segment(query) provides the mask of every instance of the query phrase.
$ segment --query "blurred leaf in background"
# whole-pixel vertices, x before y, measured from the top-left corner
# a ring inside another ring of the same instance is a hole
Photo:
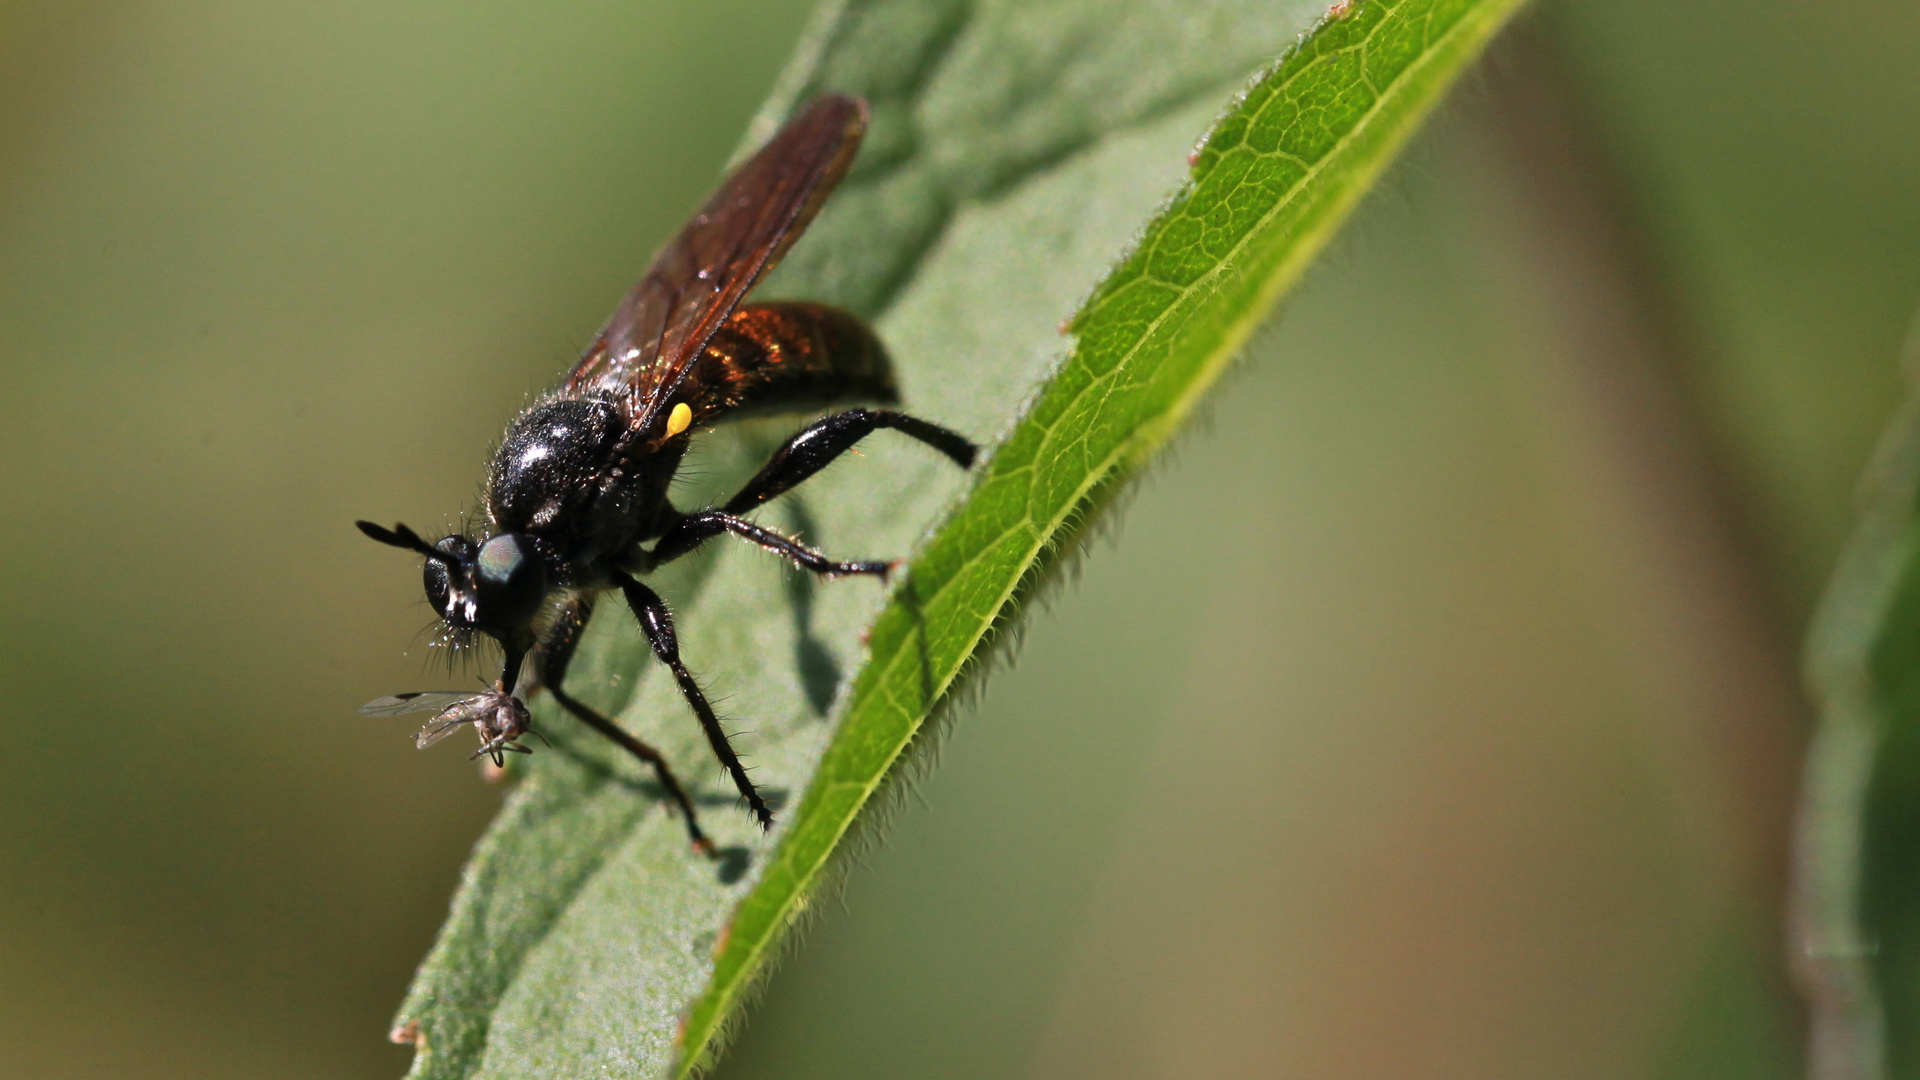
[[[1414,152],[1221,399],[1215,419],[1137,499],[1117,551],[1101,551],[948,748],[946,762],[770,992],[727,1071],[737,1075],[1377,1075],[1385,1066],[1443,1076],[1790,1075],[1798,1029],[1775,928],[1783,852],[1762,768],[1732,769],[1750,733],[1696,706],[1727,684],[1693,677],[1684,621],[1645,616],[1693,561],[1645,561],[1672,526],[1595,493],[1639,491],[1565,363],[1568,324],[1535,253],[1564,232],[1503,196],[1505,120],[1478,118],[1473,94]],[[353,704],[421,680],[416,572],[350,533],[352,517],[463,506],[504,420],[566,365],[659,240],[703,193],[799,33],[804,5],[260,8],[220,3],[13,5],[0,8],[0,479],[15,521],[6,539],[1,725],[11,758],[0,875],[0,1076],[361,1076],[402,1071],[407,1053],[379,1039],[495,797],[454,754],[424,755],[350,714]],[[1758,611],[1742,626],[1785,665],[1849,525],[1848,492],[1899,393],[1891,362],[1920,286],[1920,86],[1909,77],[1920,29],[1909,4],[1610,0],[1545,0],[1537,15],[1614,171],[1667,313],[1681,415],[1699,417],[1711,490],[1725,494]],[[1477,95],[1497,92],[1508,70],[1499,54]]]

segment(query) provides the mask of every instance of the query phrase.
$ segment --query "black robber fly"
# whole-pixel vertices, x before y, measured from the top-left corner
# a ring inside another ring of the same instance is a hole
[[[504,752],[528,752],[519,739],[531,732],[523,697],[543,686],[567,711],[647,764],[683,814],[695,847],[712,852],[685,790],[659,752],[566,692],[566,671],[598,595],[617,589],[637,617],[653,652],[669,671],[756,821],[769,828],[773,815],[742,766],[717,716],[681,658],[668,607],[640,578],[722,533],[732,533],[821,576],[888,575],[893,562],[839,562],[742,516],[810,477],[877,428],[899,431],[969,468],[977,448],[952,430],[889,409],[853,407],[813,422],[791,437],[735,496],[719,507],[683,512],[669,501],[669,487],[696,431],[726,418],[863,401],[889,405],[898,399],[886,351],[871,331],[853,315],[824,305],[792,302],[741,304],[744,297],[803,231],[850,165],[867,124],[867,108],[859,98],[830,95],[814,100],[736,171],[655,258],[558,390],[536,402],[512,423],[491,465],[479,535],[449,535],[429,544],[409,527],[356,523],[372,539],[425,556],[425,591],[455,644],[481,633],[501,644],[505,662],[496,684],[479,694],[427,693],[381,698],[360,710],[374,716],[434,710],[418,741],[422,747],[469,723],[480,732],[482,753],[501,763]]]

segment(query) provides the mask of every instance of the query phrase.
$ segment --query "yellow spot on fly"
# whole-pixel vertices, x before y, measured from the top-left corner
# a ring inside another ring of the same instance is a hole
[[[692,421],[692,411],[689,405],[683,402],[675,405],[669,415],[667,425],[667,433],[669,437],[677,436],[689,428]]]

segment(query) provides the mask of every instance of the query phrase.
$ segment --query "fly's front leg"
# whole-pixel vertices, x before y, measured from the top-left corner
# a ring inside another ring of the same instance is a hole
[[[695,810],[686,792],[662,755],[648,744],[636,738],[612,721],[573,697],[563,689],[566,672],[593,609],[592,600],[576,597],[562,611],[548,630],[539,650],[541,682],[557,701],[578,719],[650,766],[658,780],[682,812],[693,846],[704,855],[713,856],[716,849],[700,828]]]
[[[771,829],[773,818],[771,811],[749,778],[717,716],[698,685],[681,660],[670,614],[662,599],[645,585],[625,574],[616,577],[655,654],[672,672],[682,694],[696,715],[715,755],[725,767],[762,829]]]

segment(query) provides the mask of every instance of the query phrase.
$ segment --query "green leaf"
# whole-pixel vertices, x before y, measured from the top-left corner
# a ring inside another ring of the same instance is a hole
[[[1084,524],[1171,434],[1444,91],[1521,0],[1359,0],[1296,37],[1322,11],[1302,3],[864,0],[824,12],[752,134],[762,138],[795,102],[826,88],[866,95],[874,108],[870,136],[852,175],[762,293],[826,299],[872,317],[895,355],[908,408],[984,440],[990,455],[968,478],[924,449],[882,436],[762,516],[843,558],[913,551],[929,522],[940,521],[890,595],[868,581],[811,582],[745,545],[716,544],[654,582],[676,608],[683,653],[720,700],[762,789],[782,802],[776,833],[762,838],[739,809],[669,680],[655,677],[631,617],[603,604],[568,685],[661,748],[693,783],[725,856],[718,865],[695,858],[646,776],[541,701],[535,710],[556,751],[540,753],[470,861],[448,922],[401,1009],[400,1025],[419,1045],[413,1076],[684,1075],[712,1058],[721,1031],[812,897],[927,723],[1004,633]],[[757,422],[709,437],[684,504],[718,497],[751,470],[793,425]]]
[[[1809,753],[1802,802],[1795,888],[1798,934],[1813,1022],[1812,1042],[1821,1075],[1859,1077],[1910,1076],[1920,1072],[1920,846],[1920,386],[1910,386],[1908,399],[1889,427],[1864,483],[1862,516],[1824,596],[1808,644],[1808,673],[1821,715]],[[1908,374],[1920,369],[1919,338]]]

